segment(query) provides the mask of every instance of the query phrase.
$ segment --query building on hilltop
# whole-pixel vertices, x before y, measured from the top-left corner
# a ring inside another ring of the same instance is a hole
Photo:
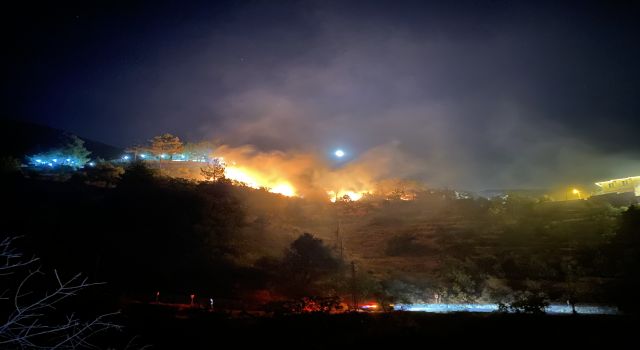
[[[629,193],[633,193],[636,197],[640,196],[640,176],[636,176],[627,178],[613,179],[594,183],[600,188],[594,195],[616,194]]]

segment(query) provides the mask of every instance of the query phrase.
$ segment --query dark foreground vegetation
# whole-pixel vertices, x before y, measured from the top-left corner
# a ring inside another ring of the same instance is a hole
[[[211,344],[227,340],[239,343],[261,343],[328,348],[335,342],[350,344],[392,344],[397,341],[458,338],[464,335],[492,339],[555,336],[588,341],[589,337],[626,337],[624,330],[636,314],[640,264],[640,210],[637,206],[620,207],[596,200],[561,202],[513,195],[488,199],[461,195],[451,190],[430,190],[417,193],[413,201],[372,196],[356,202],[345,199],[334,204],[324,201],[286,197],[224,181],[197,182],[171,178],[136,161],[123,169],[108,165],[71,172],[20,171],[8,157],[3,159],[2,173],[2,237],[22,237],[13,242],[25,257],[36,255],[44,279],[29,287],[38,292],[80,273],[92,282],[107,282],[66,299],[59,310],[81,310],[87,317],[123,310],[110,321],[126,330],[109,335],[127,342],[135,338],[160,348],[177,348],[177,344]],[[376,303],[381,311],[390,311],[393,303],[500,303],[512,310],[535,313],[549,303],[614,305],[628,316],[581,316],[577,317],[510,315],[335,314],[365,303]],[[18,274],[3,277],[5,286],[14,286],[34,265],[28,265]],[[3,316],[11,315],[13,309],[9,303],[2,308]]]
[[[237,316],[232,318],[222,313],[195,313],[188,317],[178,318],[168,310],[147,305],[137,305],[128,310],[127,322],[131,325],[129,332],[137,332],[139,344],[146,339],[153,339],[157,344],[153,349],[209,349],[217,343],[240,348],[312,349],[358,348],[391,348],[402,346],[419,348],[454,347],[465,345],[505,348],[516,348],[524,346],[565,346],[570,349],[576,346],[610,346],[621,345],[634,338],[637,319],[627,316],[561,316],[514,314],[433,314],[396,312],[375,314],[365,313],[328,314],[314,313],[272,317]]]

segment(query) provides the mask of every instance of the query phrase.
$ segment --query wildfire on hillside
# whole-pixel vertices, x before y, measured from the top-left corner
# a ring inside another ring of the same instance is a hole
[[[415,191],[419,186],[414,182],[399,180],[393,176],[399,177],[406,174],[406,160],[387,147],[374,148],[347,164],[338,167],[330,161],[316,154],[297,152],[261,152],[249,146],[240,147],[220,146],[211,155],[225,161],[225,178],[242,183],[249,187],[260,189],[290,197],[311,197],[328,199],[333,202],[340,200],[358,201],[367,195],[393,196],[403,200],[413,200]]]

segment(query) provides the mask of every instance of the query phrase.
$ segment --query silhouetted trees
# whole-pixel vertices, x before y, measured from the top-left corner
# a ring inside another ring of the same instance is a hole
[[[217,181],[225,178],[225,165],[221,160],[217,159],[213,159],[204,166],[200,168],[201,174],[206,181]]]
[[[499,310],[503,312],[525,313],[534,314],[543,314],[549,305],[548,297],[544,293],[538,292],[534,292],[524,291],[516,294],[513,301],[507,304],[503,303],[499,303]]]
[[[638,300],[638,292],[640,289],[640,207],[637,205],[632,205],[622,214],[620,227],[616,235],[612,241],[612,249],[610,258],[615,259],[619,279],[615,291],[616,296],[621,307],[627,311],[632,312],[638,312],[640,309],[640,303]]]
[[[159,159],[160,165],[162,164],[162,160],[166,157],[172,159],[174,155],[183,151],[183,144],[180,139],[180,138],[169,133],[165,133],[165,134],[157,136],[150,140],[151,146],[151,150]]]
[[[18,177],[3,183],[3,199],[8,203],[4,223],[22,234],[33,235],[33,240],[57,266],[73,266],[73,261],[82,261],[84,272],[112,282],[114,289],[127,293],[148,293],[159,289],[183,292],[188,289],[201,289],[227,295],[262,289],[287,298],[348,296],[353,292],[349,271],[342,260],[319,237],[333,241],[336,208],[349,208],[340,212],[341,233],[348,238],[345,253],[347,259],[358,258],[357,291],[359,300],[376,300],[388,304],[395,300],[455,302],[492,301],[492,297],[510,304],[534,282],[555,301],[578,303],[617,300],[632,309],[638,282],[638,230],[640,223],[639,208],[631,207],[625,211],[600,204],[582,201],[569,210],[555,204],[519,197],[485,200],[468,198],[458,199],[447,191],[420,192],[415,201],[371,199],[365,203],[357,201],[332,204],[300,198],[283,198],[264,191],[232,185],[225,181],[195,182],[164,177],[141,161],[133,161],[124,170],[100,165],[82,170],[88,175],[83,181],[54,182]],[[291,232],[326,233],[326,237],[304,234],[291,240]]]
[[[90,167],[85,169],[86,175],[86,179],[89,183],[106,187],[111,187],[115,185],[119,181],[121,176],[124,174],[125,170],[124,168],[115,164],[111,162],[106,162],[102,161],[97,163],[94,167]]]
[[[10,176],[14,175],[19,172],[20,168],[20,162],[18,159],[11,156],[0,156],[0,177],[6,176]]]
[[[67,135],[63,144],[46,152],[36,154],[27,157],[32,164],[36,166],[48,166],[54,168],[67,167],[73,169],[82,168],[89,160],[89,155],[92,153],[84,147],[84,141],[75,135]]]
[[[157,170],[150,169],[143,161],[138,160],[130,163],[125,169],[125,173],[120,176],[119,187],[135,189],[141,187],[146,187],[152,185],[159,175]]]
[[[201,183],[197,185],[198,201],[198,212],[200,218],[194,227],[197,234],[201,240],[200,244],[207,249],[206,255],[209,257],[215,257],[219,258],[237,253],[240,245],[238,234],[240,228],[244,225],[246,213],[240,201],[234,194],[232,185],[222,182],[216,183]]]
[[[64,147],[61,152],[66,155],[68,155],[75,159],[77,163],[75,163],[71,166],[76,167],[81,167],[85,165],[89,160],[89,155],[92,153],[84,147],[84,141],[75,135],[71,135],[68,141]]]
[[[324,244],[323,241],[308,233],[305,233],[293,241],[286,252],[282,262],[282,273],[290,292],[295,295],[314,295],[322,292],[319,285],[330,276],[339,272],[342,265],[341,261],[334,256],[332,249]]]

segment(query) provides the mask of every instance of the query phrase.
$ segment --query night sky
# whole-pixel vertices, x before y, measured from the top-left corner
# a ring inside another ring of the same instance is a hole
[[[192,141],[215,138],[234,146],[252,144],[262,150],[324,152],[339,146],[356,155],[374,147],[388,147],[417,164],[412,175],[435,184],[473,189],[548,186],[556,183],[591,182],[610,177],[640,175],[640,2],[613,1],[564,3],[476,1],[430,3],[423,1],[273,1],[187,2],[145,1],[23,1],[17,9],[3,5],[2,15],[1,116],[45,124],[120,147],[143,141],[167,131]]]

